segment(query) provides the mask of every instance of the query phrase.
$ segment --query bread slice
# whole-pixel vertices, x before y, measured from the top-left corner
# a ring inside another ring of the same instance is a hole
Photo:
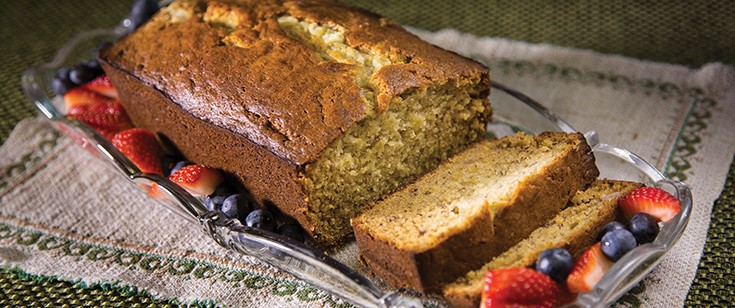
[[[443,297],[454,306],[460,308],[479,308],[483,286],[483,277],[486,272],[492,269],[514,267],[532,267],[539,255],[545,250],[559,247],[564,248],[570,252],[575,260],[589,247],[597,241],[596,237],[600,229],[609,222],[616,221],[623,222],[624,218],[617,204],[617,200],[643,185],[635,182],[604,180],[596,180],[586,190],[578,192],[570,201],[568,207],[562,211],[545,225],[535,230],[530,236],[492,260],[481,268],[470,272],[454,282],[445,286],[443,290]]]
[[[411,287],[423,293],[440,293],[442,285],[453,281],[470,271],[478,268],[517,243],[550,220],[566,205],[571,196],[591,182],[599,175],[593,155],[583,135],[547,132],[536,136],[521,133],[501,139],[485,140],[477,143],[441,164],[438,168],[383,199],[368,205],[368,210],[351,221],[360,251],[360,258],[381,278],[394,287]]]

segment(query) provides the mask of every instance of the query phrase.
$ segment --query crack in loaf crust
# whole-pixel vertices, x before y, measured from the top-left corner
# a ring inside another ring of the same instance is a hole
[[[352,231],[348,220],[362,210],[363,204],[399,187],[475,141],[484,138],[485,126],[491,118],[488,69],[483,65],[423,42],[396,24],[371,13],[331,1],[224,1],[175,1],[137,30],[100,51],[98,58],[118,91],[134,125],[152,130],[189,160],[221,170],[244,185],[260,203],[273,203],[284,213],[294,218],[323,246],[339,245]]]
[[[361,260],[393,287],[411,287],[423,293],[440,294],[442,286],[481,266],[517,243],[555,216],[566,204],[570,197],[595,179],[599,174],[591,149],[581,134],[547,133],[536,136],[520,134],[498,140],[481,141],[443,163],[439,167],[389,196],[368,205],[370,209],[353,219],[352,223],[360,252]]]
[[[579,191],[569,202],[566,208],[543,226],[535,230],[530,236],[492,260],[481,268],[470,272],[442,288],[444,298],[456,308],[473,308],[480,307],[483,284],[483,278],[486,272],[493,269],[515,267],[531,267],[543,251],[552,248],[563,248],[570,252],[574,260],[578,259],[585,251],[597,241],[598,232],[608,223],[614,221],[624,223],[625,219],[617,204],[617,200],[644,185],[640,183],[602,179],[595,181],[583,191]]]

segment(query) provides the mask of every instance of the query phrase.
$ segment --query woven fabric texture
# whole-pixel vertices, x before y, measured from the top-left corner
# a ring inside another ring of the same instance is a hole
[[[735,64],[735,5],[726,1],[615,1],[590,0],[553,2],[545,1],[454,1],[418,0],[392,1],[343,0],[343,2],[365,8],[405,25],[430,30],[452,28],[482,36],[495,36],[535,43],[548,43],[660,62],[674,63],[695,67],[714,61]],[[51,60],[57,49],[73,35],[87,29],[112,27],[127,14],[133,0],[60,0],[56,1],[3,1],[0,5],[0,55],[0,145],[5,141],[15,125],[23,118],[35,116],[36,110],[22,93],[19,77],[25,69]],[[35,306],[138,307],[174,305],[163,301],[154,301],[144,293],[101,286],[82,286],[48,277],[29,276],[11,269],[1,269],[0,274],[0,306],[31,307]],[[723,193],[714,206],[711,226],[698,272],[685,304],[692,307],[725,306],[733,301],[733,253],[730,246],[735,237],[732,227],[735,203],[735,165],[732,165]]]
[[[723,191],[719,199],[715,202],[712,212],[712,218],[705,245],[699,267],[686,301],[686,305],[690,307],[722,307],[731,306],[735,301],[734,289],[735,291],[735,274],[732,270],[735,258],[734,240],[735,230],[733,225],[735,214],[735,162],[732,163]]]

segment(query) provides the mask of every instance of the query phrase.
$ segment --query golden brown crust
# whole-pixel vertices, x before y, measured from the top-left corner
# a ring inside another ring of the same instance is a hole
[[[273,1],[219,1],[240,5],[240,24],[231,33],[222,28],[211,27],[196,15],[183,22],[173,24],[154,21],[115,43],[103,56],[110,65],[131,73],[150,86],[161,90],[175,102],[196,101],[215,110],[219,108],[212,100],[231,102],[230,107],[246,115],[245,124],[254,128],[247,131],[250,139],[293,164],[302,165],[316,160],[327,145],[364,116],[366,106],[360,89],[353,80],[355,65],[318,60],[307,46],[290,36],[279,26],[275,18],[283,14],[312,20],[322,24],[336,24],[344,27],[347,43],[362,50],[400,55],[411,62],[387,65],[376,73],[374,80],[381,88],[378,94],[384,99],[399,95],[407,90],[469,78],[488,83],[488,69],[481,64],[435,47],[419,39],[396,24],[364,11],[329,1],[299,1],[282,3]],[[226,37],[245,46],[227,46],[224,41]],[[194,11],[202,15],[207,6],[200,2]]]
[[[566,204],[570,197],[595,179],[599,174],[591,149],[582,135],[578,133],[565,135],[569,140],[569,145],[565,152],[545,167],[541,173],[530,176],[520,183],[508,204],[493,217],[488,213],[484,215],[476,215],[461,231],[451,235],[444,241],[431,244],[431,248],[424,251],[413,251],[399,247],[390,239],[382,235],[380,229],[373,226],[365,226],[361,216],[353,220],[353,227],[362,258],[368,264],[372,264],[376,273],[389,273],[383,278],[394,287],[411,287],[425,294],[429,293],[440,294],[442,285],[451,282],[468,272],[481,266],[514,245],[555,216]],[[559,138],[559,134],[543,133],[539,138]],[[415,185],[422,185],[420,179],[402,189],[409,190]]]
[[[458,76],[465,78],[474,78],[478,73],[487,72],[487,68],[476,62],[450,52],[437,52],[437,48],[404,30],[400,25],[375,14],[339,3],[333,3],[322,1],[300,1],[296,2],[288,2],[284,5],[289,8],[289,13],[298,18],[307,18],[321,22],[331,22],[344,26],[346,30],[346,38],[350,45],[357,46],[384,54],[399,54],[407,58],[406,63],[385,66],[375,77],[389,95],[394,96],[399,94],[412,87],[425,87],[431,84],[443,83],[449,80],[458,80]]]

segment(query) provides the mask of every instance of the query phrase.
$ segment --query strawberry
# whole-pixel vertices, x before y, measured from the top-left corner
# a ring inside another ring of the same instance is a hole
[[[133,127],[131,122],[120,101],[116,100],[106,100],[90,105],[78,104],[68,109],[67,118],[76,119],[89,125],[107,138],[112,139],[116,133]]]
[[[642,187],[635,190],[625,197],[618,200],[618,204],[628,220],[634,215],[640,213],[646,213],[654,217],[659,221],[666,223],[679,213],[681,209],[681,201],[672,195],[662,189],[654,187]]]
[[[534,270],[526,268],[504,268],[488,271],[484,277],[484,283],[481,304],[481,308],[509,307],[557,307],[568,303],[574,300],[574,295],[569,293],[564,286],[557,283],[547,276]]]
[[[184,167],[167,177],[173,182],[179,185],[185,189],[191,194],[195,196],[210,196],[224,179],[218,170],[194,164]]]
[[[165,201],[173,201],[168,195],[163,192],[155,182],[151,182],[150,185],[139,184],[147,193],[147,194],[155,199]]]
[[[75,143],[84,149],[93,154],[97,157],[99,156],[99,152],[91,142],[85,135],[79,134],[77,130],[70,127],[67,123],[63,122],[56,122],[55,126],[67,136],[72,139]]]
[[[93,105],[105,102],[110,99],[83,87],[77,87],[67,90],[63,97],[65,105],[68,110],[81,105]]]
[[[140,128],[132,128],[116,134],[112,140],[113,145],[123,153],[127,157],[144,173],[153,173],[162,175],[161,158],[161,148],[154,133],[148,130]]]
[[[567,286],[569,291],[573,293],[581,293],[590,291],[602,277],[614,264],[603,255],[600,244],[599,242],[587,249],[576,263],[567,279]]]
[[[107,75],[100,75],[100,76],[85,84],[80,87],[82,88],[94,92],[109,98],[118,99],[118,93],[110,81]]]

